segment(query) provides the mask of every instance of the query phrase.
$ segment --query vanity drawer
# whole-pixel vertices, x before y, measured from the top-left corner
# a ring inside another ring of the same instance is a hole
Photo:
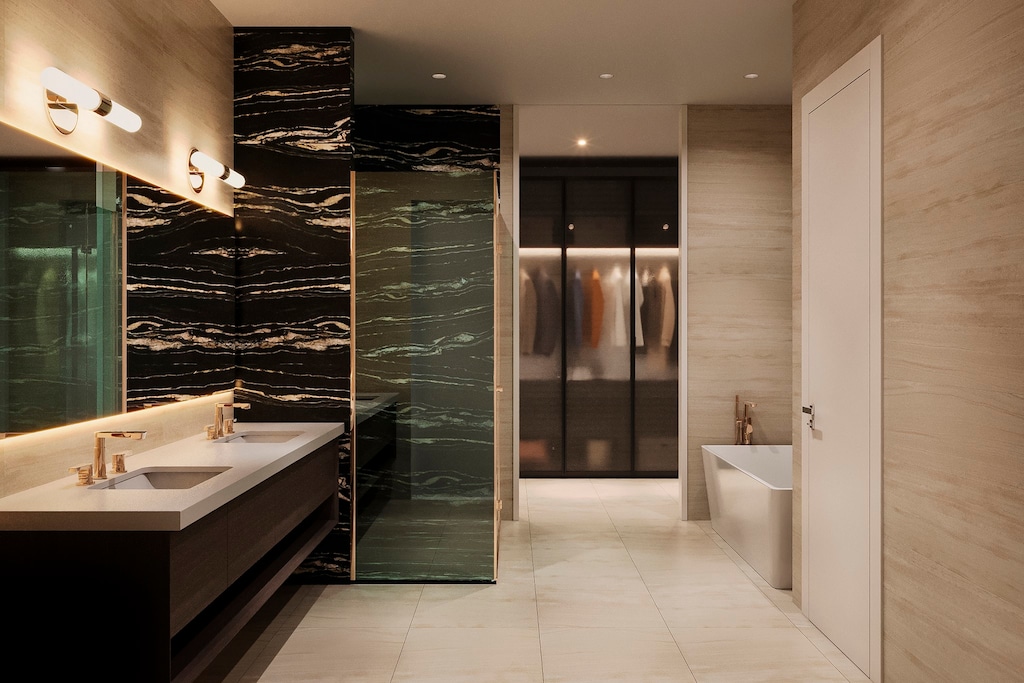
[[[250,491],[228,507],[227,552],[227,580],[229,584],[237,579],[331,495],[337,495],[338,444],[334,440],[304,458],[294,465]]]
[[[216,511],[181,531],[169,533],[170,579],[170,627],[172,635],[176,633],[224,591],[228,585],[226,548],[228,535],[228,516],[220,511]]]

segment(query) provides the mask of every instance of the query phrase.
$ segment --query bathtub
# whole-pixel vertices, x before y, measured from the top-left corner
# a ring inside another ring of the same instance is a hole
[[[774,588],[787,589],[792,588],[792,446],[758,445],[702,445],[704,470],[713,529],[752,567]]]

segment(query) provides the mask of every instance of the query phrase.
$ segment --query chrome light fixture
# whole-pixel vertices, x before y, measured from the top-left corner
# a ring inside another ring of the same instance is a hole
[[[137,114],[98,91],[54,67],[48,67],[41,73],[41,81],[46,90],[47,114],[56,129],[63,134],[69,134],[77,127],[79,107],[96,113],[111,123],[129,132],[137,132],[143,123]]]
[[[207,174],[218,178],[233,188],[238,189],[244,186],[245,178],[239,173],[195,148],[192,148],[189,155],[188,166],[190,184],[193,190],[198,193],[203,189],[205,178]]]

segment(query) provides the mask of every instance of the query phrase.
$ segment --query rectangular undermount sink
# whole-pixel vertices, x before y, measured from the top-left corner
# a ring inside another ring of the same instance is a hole
[[[244,431],[225,437],[219,441],[226,443],[283,443],[303,434],[303,432],[291,431]]]
[[[148,467],[116,476],[111,479],[97,483],[90,487],[94,489],[132,489],[136,490],[145,489],[188,489],[196,486],[231,468],[224,466],[215,467]]]

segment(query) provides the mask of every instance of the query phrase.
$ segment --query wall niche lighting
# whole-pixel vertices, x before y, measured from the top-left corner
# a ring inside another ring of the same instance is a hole
[[[188,168],[190,184],[193,190],[198,193],[203,189],[206,174],[217,178],[236,189],[243,187],[246,179],[239,173],[193,147],[189,153]]]
[[[95,112],[109,122],[129,132],[137,132],[143,123],[137,114],[98,91],[54,67],[47,67],[41,74],[41,81],[46,90],[46,108],[49,119],[61,134],[71,134],[77,125],[80,108]]]

